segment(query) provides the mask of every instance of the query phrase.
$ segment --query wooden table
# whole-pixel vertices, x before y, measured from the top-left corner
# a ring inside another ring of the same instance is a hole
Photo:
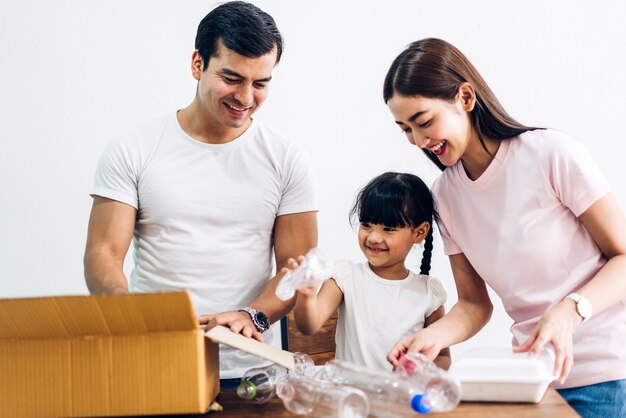
[[[558,394],[554,389],[549,388],[542,401],[537,404],[505,403],[462,403],[452,412],[429,415],[439,418],[481,418],[485,417],[494,418],[556,418],[580,417]],[[270,402],[260,405],[240,400],[233,391],[219,393],[218,402],[224,407],[223,411],[217,412],[212,412],[202,415],[198,415],[194,417],[217,418],[244,418],[251,417],[284,418],[295,418],[300,416],[291,413],[286,410],[278,398],[273,398]]]

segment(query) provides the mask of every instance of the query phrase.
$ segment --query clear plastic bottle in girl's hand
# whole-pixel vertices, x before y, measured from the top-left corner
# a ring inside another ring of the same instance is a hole
[[[429,396],[433,412],[444,412],[452,410],[459,404],[461,396],[461,384],[450,373],[438,367],[423,354],[415,352],[409,352],[399,359],[398,365],[394,368],[394,372],[408,377],[424,392]]]
[[[249,369],[243,376],[237,390],[237,395],[241,398],[247,400],[253,400],[259,403],[265,403],[275,395],[278,385],[295,376],[312,376],[314,372],[315,368],[314,362],[306,353],[294,353],[295,368],[291,373],[288,369],[276,364],[272,364],[264,367]]]
[[[341,385],[346,385],[360,389],[368,396],[370,404],[370,416],[382,418],[396,418],[413,417],[417,413],[424,414],[430,412],[430,402],[427,395],[422,392],[413,381],[406,376],[390,372],[370,369],[347,362],[334,359],[328,362],[323,368],[316,372],[315,378]]]
[[[278,298],[284,301],[293,297],[297,289],[309,287],[317,287],[323,282],[332,276],[332,271],[333,263],[322,251],[317,248],[312,248],[306,255],[304,259],[295,270],[289,270],[281,280],[276,289],[275,293]]]
[[[369,400],[364,392],[356,388],[334,384],[330,382],[322,381],[304,376],[297,376],[282,383],[278,386],[277,395],[283,402],[286,409],[295,414],[316,417],[341,418],[366,418],[369,413]]]

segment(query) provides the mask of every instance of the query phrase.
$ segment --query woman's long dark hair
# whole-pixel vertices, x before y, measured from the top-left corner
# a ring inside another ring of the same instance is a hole
[[[452,101],[456,99],[461,84],[468,82],[475,88],[476,104],[470,115],[471,122],[484,149],[488,152],[484,139],[507,140],[530,130],[541,129],[523,125],[508,115],[490,88],[472,64],[456,47],[441,39],[429,38],[411,43],[393,62],[385,78],[383,90],[383,96],[386,104],[395,93],[404,96],[418,96]],[[446,168],[435,155],[424,149],[425,153],[442,171]]]
[[[356,217],[362,223],[379,224],[394,228],[402,228],[407,227],[416,228],[424,222],[428,222],[430,226],[429,231],[424,241],[424,249],[420,269],[420,274],[429,275],[432,255],[433,229],[433,220],[436,216],[432,195],[425,183],[417,176],[405,173],[387,172],[370,181],[358,194],[353,207],[350,212],[350,218],[351,224]]]

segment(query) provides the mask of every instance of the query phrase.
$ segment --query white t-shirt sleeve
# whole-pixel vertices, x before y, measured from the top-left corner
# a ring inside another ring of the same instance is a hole
[[[610,186],[594,160],[584,146],[561,133],[555,132],[550,138],[544,141],[541,155],[545,156],[544,166],[545,174],[549,183],[556,195],[566,207],[570,209],[577,218],[583,213],[594,203],[611,190]]]
[[[351,275],[351,265],[350,261],[346,260],[339,260],[334,262],[333,269],[333,275],[332,279],[334,279],[337,285],[342,292],[345,293],[345,288],[346,282]]]
[[[98,164],[95,176],[94,185],[91,190],[90,195],[104,197],[125,203],[137,209],[139,205],[138,196],[138,171],[135,164],[137,153],[132,151],[128,140],[121,140],[109,144],[103,153]]]
[[[313,211],[317,211],[315,177],[312,162],[304,150],[296,144],[292,144],[285,160],[285,165],[284,174],[282,178],[282,196],[277,215],[281,215]]]
[[[428,317],[434,312],[442,305],[446,302],[447,298],[447,294],[440,280],[434,277],[429,276],[427,280],[426,286],[428,291],[431,296],[431,303],[429,308],[425,313],[425,317]]]

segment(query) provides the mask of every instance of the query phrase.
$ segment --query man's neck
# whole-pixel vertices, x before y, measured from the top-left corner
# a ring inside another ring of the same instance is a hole
[[[216,124],[209,118],[201,112],[195,102],[177,112],[177,117],[179,124],[185,133],[197,141],[209,144],[222,144],[227,143],[241,136],[250,126],[251,120],[240,128],[231,128]]]

